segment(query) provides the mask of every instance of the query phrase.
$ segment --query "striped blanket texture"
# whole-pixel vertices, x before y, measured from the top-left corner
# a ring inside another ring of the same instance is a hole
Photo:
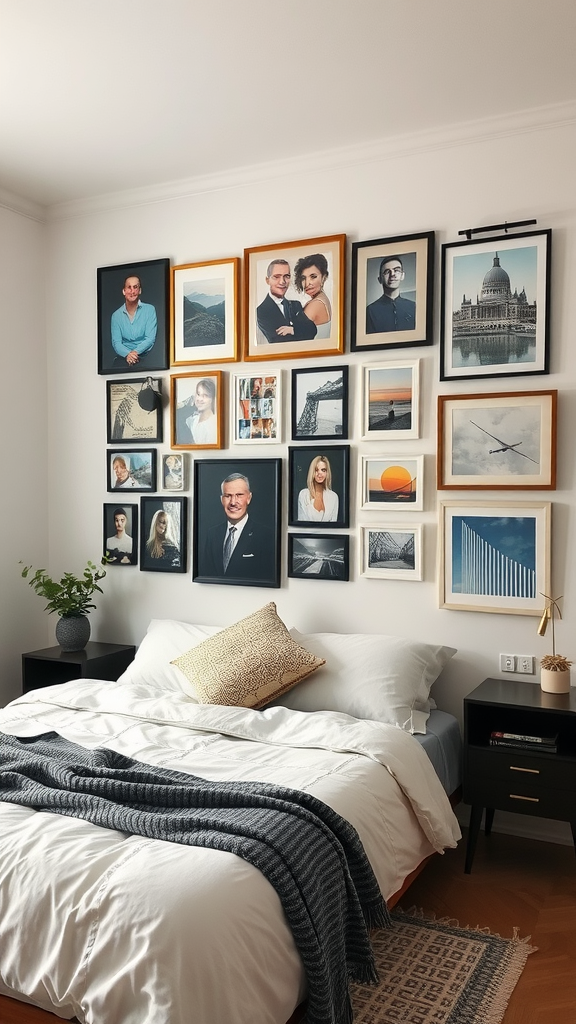
[[[236,854],[260,870],[277,891],[306,971],[309,991],[306,1018],[309,1024],[351,1024],[352,1013],[348,990],[349,979],[367,983],[378,980],[368,930],[374,926],[390,926],[390,917],[355,828],[323,802],[304,792],[265,783],[213,782],[177,771],[147,765],[107,749],[88,750],[54,733],[24,739],[2,734],[0,745],[0,800],[84,819],[100,826],[150,838],[226,851]]]

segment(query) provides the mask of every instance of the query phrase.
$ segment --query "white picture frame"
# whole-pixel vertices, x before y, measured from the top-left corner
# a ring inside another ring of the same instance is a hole
[[[361,527],[361,541],[360,552],[361,558],[360,575],[366,578],[418,581],[423,581],[423,524],[411,525],[379,524]]]
[[[382,513],[395,512],[409,512],[422,511],[424,507],[424,455],[377,455],[361,454],[359,469],[360,476],[359,483],[360,509]]]
[[[361,440],[396,441],[406,439],[417,439],[419,435],[419,394],[420,360],[389,361],[362,365],[360,402],[361,414]]]

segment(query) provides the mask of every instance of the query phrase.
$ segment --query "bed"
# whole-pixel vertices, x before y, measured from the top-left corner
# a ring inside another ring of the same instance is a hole
[[[151,766],[170,769],[215,781],[265,782],[306,793],[337,811],[357,831],[383,896],[389,900],[427,857],[455,845],[461,835],[447,795],[459,785],[459,731],[453,718],[431,708],[430,688],[454,650],[389,637],[334,634],[303,634],[285,628],[272,603],[233,627],[211,627],[154,619],[132,665],[115,684],[82,679],[23,695],[0,712],[0,733],[31,743],[37,735],[53,733],[82,748],[109,750]],[[260,871],[235,854],[114,831],[85,820],[0,801],[0,1017],[2,996],[30,1003],[59,1017],[94,1024],[285,1024],[307,996],[307,977],[277,892]],[[262,666],[277,665],[274,696]],[[252,676],[251,707],[241,706],[247,677]],[[235,673],[223,681],[222,664],[232,664]],[[17,1003],[11,1004],[12,1020],[17,1021]]]

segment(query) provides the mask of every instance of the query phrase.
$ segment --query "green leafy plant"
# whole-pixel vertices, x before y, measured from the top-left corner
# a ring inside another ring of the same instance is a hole
[[[98,567],[89,560],[82,576],[78,577],[71,573],[65,573],[59,582],[55,582],[44,569],[39,569],[28,579],[33,567],[24,565],[21,574],[38,595],[46,599],[48,603],[44,609],[50,613],[57,612],[60,616],[71,617],[77,617],[85,615],[96,606],[91,600],[95,591],[103,592],[98,582],[106,576],[106,569]]]

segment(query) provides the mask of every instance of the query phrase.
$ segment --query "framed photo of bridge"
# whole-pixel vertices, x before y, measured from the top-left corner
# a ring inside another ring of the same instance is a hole
[[[549,373],[550,269],[551,229],[495,237],[482,241],[469,240],[442,245],[442,290],[440,380],[461,380]]]
[[[340,366],[296,368],[292,369],[291,417],[292,423],[292,439],[300,441],[315,440],[335,440],[348,438],[348,365]]]
[[[488,489],[492,490],[533,489],[554,489],[556,485],[556,454],[557,390],[464,395],[442,395],[438,397],[438,442],[437,489]]]
[[[361,527],[361,576],[370,578],[411,580],[420,582],[423,578],[422,561],[422,525],[412,526],[381,525]]]
[[[310,580],[349,581],[349,536],[345,534],[288,533],[288,577]]]
[[[448,500],[440,502],[440,540],[439,603],[441,608],[497,613],[541,616],[544,601],[542,595],[550,592],[550,538],[551,502],[506,502],[490,501],[466,502]]]

